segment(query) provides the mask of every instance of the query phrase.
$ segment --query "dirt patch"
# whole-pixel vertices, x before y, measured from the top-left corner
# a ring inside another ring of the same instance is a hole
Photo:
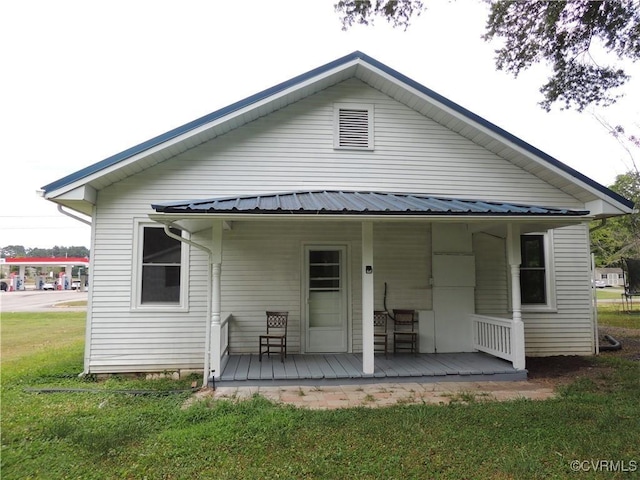
[[[596,357],[574,356],[553,356],[549,357],[527,357],[526,362],[528,373],[528,378],[533,381],[554,386],[566,385],[580,378],[588,378],[598,383],[607,379],[612,369],[598,362]],[[604,335],[610,335],[622,344],[622,349],[614,351],[604,351],[600,353],[601,357],[611,356],[623,358],[639,362],[640,368],[640,329],[633,329],[614,327],[601,327],[599,331],[600,335],[600,345],[610,344],[604,339]]]

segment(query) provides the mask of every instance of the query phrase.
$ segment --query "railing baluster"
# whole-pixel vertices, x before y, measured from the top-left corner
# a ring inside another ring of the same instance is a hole
[[[482,351],[507,360],[512,361],[511,334],[511,320],[500,318],[490,317],[478,315],[472,315],[472,319],[474,326],[474,349]]]

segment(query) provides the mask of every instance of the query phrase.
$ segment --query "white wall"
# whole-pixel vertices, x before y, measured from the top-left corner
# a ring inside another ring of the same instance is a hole
[[[134,219],[145,219],[154,203],[221,196],[300,190],[334,189],[421,193],[431,195],[538,204],[582,209],[580,202],[517,167],[369,87],[354,78],[258,120],[99,191],[95,219],[95,243],[92,251],[91,356],[90,367],[95,372],[174,368],[201,368],[204,344],[208,269],[205,255],[193,248],[191,254],[188,311],[145,313],[131,310]],[[251,337],[257,337],[261,320],[259,314],[267,305],[287,307],[299,322],[300,242],[336,241],[350,242],[352,263],[359,259],[359,223],[334,225],[327,228],[237,222],[233,230],[225,233],[225,265],[223,269],[223,309],[239,315],[241,321],[233,326],[231,347],[236,352],[252,351]],[[374,232],[376,249],[376,309],[384,280],[389,283],[389,308],[432,308],[428,282],[430,265],[429,225],[378,224]],[[348,102],[375,103],[375,151],[333,150],[333,103]],[[352,349],[360,349],[359,314],[359,270],[352,265]],[[502,308],[498,299],[477,302],[487,312]],[[542,340],[531,347],[543,353],[550,339],[542,338],[539,327],[532,332]],[[572,293],[563,279],[559,292]],[[264,249],[273,244],[273,255],[264,257]],[[287,265],[286,272],[274,272],[275,265]],[[570,266],[560,268],[562,278],[568,277]]]

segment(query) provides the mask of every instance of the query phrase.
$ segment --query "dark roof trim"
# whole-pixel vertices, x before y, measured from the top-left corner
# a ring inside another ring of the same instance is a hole
[[[634,203],[538,149],[501,128],[417,82],[406,76],[359,51],[352,53],[253,95],[158,136],[42,187],[45,193],[65,186],[136,155],[243,108],[335,68],[355,60],[360,59],[416,90],[481,125],[572,176],[629,208],[634,208]]]
[[[422,195],[369,192],[325,191],[309,191],[234,197],[217,198],[151,205],[157,213],[184,214],[247,214],[344,215],[428,215],[500,216],[545,216],[579,217],[589,215],[589,211],[562,209],[484,201],[434,197]]]

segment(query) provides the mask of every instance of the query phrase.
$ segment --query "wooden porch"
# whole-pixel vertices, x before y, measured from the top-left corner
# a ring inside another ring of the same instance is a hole
[[[480,352],[467,353],[419,354],[390,354],[386,359],[384,355],[375,354],[375,373],[368,375],[363,373],[363,363],[362,354],[288,355],[283,363],[278,355],[266,357],[260,362],[257,355],[230,355],[220,377],[215,384],[221,386],[260,385],[306,385],[396,382],[437,382],[456,381],[460,382],[491,381],[519,381],[528,379],[526,370],[515,370],[510,362]]]

